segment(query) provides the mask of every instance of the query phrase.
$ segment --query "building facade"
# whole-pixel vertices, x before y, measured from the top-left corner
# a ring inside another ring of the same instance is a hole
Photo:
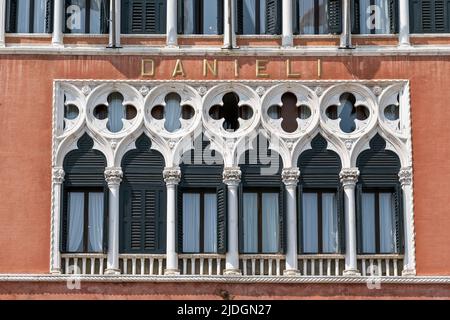
[[[0,290],[4,297],[109,298],[367,298],[450,297],[450,243],[446,232],[450,225],[446,202],[450,169],[445,102],[450,98],[450,1],[426,0],[305,0],[183,0],[0,0],[0,104],[3,108],[0,144],[1,181]]]

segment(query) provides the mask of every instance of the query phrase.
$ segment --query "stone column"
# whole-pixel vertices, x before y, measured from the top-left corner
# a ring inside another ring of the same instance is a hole
[[[120,167],[107,167],[104,174],[109,190],[109,212],[108,235],[108,243],[107,266],[105,274],[120,274],[119,261],[119,190],[123,175],[122,171]]]
[[[350,0],[342,0],[342,31],[340,39],[340,48],[351,48],[351,11]]]
[[[63,18],[63,0],[55,0],[54,3],[53,25],[52,44],[56,46],[62,46],[63,44],[63,23],[64,25]]]
[[[399,176],[399,180],[401,184],[402,188],[403,196],[403,206],[405,242],[404,268],[401,274],[407,276],[412,276],[416,274],[415,259],[415,237],[414,224],[413,213],[412,190],[412,167],[405,167],[400,169]]]
[[[181,172],[179,168],[165,168],[163,172],[164,182],[165,180],[167,193],[166,195],[167,201],[167,217],[166,221],[167,225],[166,238],[166,268],[163,274],[170,275],[179,275],[178,262],[178,258],[176,250],[176,241],[177,237],[176,230],[176,190],[177,186],[180,181],[181,177]]]
[[[6,46],[5,45],[5,32],[6,14],[6,0],[0,0],[0,47]]]
[[[109,41],[108,48],[120,48],[120,11],[121,5],[120,0],[110,0],[109,33]]]
[[[357,242],[356,232],[355,187],[358,180],[359,172],[358,168],[344,168],[340,173],[340,179],[344,189],[345,215],[346,248],[345,261],[345,265],[344,276],[355,276],[360,274],[357,268],[357,251],[356,240]]]
[[[293,46],[293,11],[292,13],[293,5],[292,0],[282,0],[282,46],[285,47],[289,47]]]
[[[51,268],[51,274],[60,274],[61,272],[60,240],[60,226],[62,207],[61,198],[62,200],[62,186],[64,179],[65,173],[62,167],[57,167],[52,169],[53,196],[52,194],[52,228],[51,233],[52,237]]]
[[[236,25],[234,17],[234,8],[235,8],[233,0],[224,0],[224,40],[223,49],[229,49],[236,48]]]
[[[399,0],[399,45],[402,46],[409,46],[410,44],[410,39],[409,10],[409,1],[407,0]]]
[[[166,22],[167,20],[166,27],[166,45],[170,47],[174,47],[177,46],[177,24],[178,26],[177,19],[177,0],[167,0],[167,15]]]
[[[224,273],[226,275],[240,275],[241,273],[239,266],[239,240],[238,217],[238,205],[239,201],[238,188],[241,178],[241,170],[237,167],[225,167],[223,174],[223,181],[227,186],[227,201],[228,217],[227,224],[228,232],[227,236],[228,244],[228,250],[226,256],[226,267]]]
[[[287,193],[287,197],[286,201],[287,207],[287,219],[286,223],[287,227],[287,239],[286,262],[286,270],[284,270],[284,275],[299,275],[298,266],[297,237],[297,186],[300,173],[299,168],[284,168],[282,171],[282,180],[285,185]]]

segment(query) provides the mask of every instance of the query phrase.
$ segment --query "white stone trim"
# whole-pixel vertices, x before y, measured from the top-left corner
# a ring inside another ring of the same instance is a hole
[[[53,23],[52,44],[54,46],[63,46],[63,36],[64,38],[63,29],[63,17],[64,7],[63,0],[55,0],[54,2]]]
[[[399,45],[402,46],[409,46],[410,44],[410,19],[409,1],[407,0],[399,0]]]
[[[178,1],[176,0],[167,0],[166,3],[167,3],[166,22],[166,45],[170,47],[178,46],[177,45],[177,36],[178,34],[177,29],[178,23],[177,25],[177,20],[178,14],[177,9]]]
[[[282,0],[282,46],[284,47],[288,47],[293,46],[293,14],[292,10],[293,6],[292,0]]]
[[[5,46],[5,34],[6,16],[6,0],[0,0],[0,48]]]

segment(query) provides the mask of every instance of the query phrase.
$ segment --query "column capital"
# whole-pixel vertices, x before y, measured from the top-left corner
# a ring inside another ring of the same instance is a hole
[[[65,174],[65,172],[62,167],[54,167],[52,170],[52,179],[53,183],[58,184],[62,184],[64,180]]]
[[[406,186],[411,185],[412,181],[412,168],[410,165],[409,167],[405,167],[401,168],[398,174],[399,178],[399,182],[401,183],[402,187]]]
[[[180,182],[181,178],[181,171],[179,168],[175,167],[169,167],[164,169],[163,174],[164,182],[168,185],[176,185]]]
[[[353,186],[357,183],[359,175],[360,174],[358,168],[343,168],[340,173],[339,176],[341,182],[344,187],[347,186]]]
[[[225,167],[223,173],[223,182],[228,185],[236,185],[236,186],[240,183],[241,179],[241,171],[239,167]]]
[[[283,168],[282,171],[282,179],[283,183],[287,186],[295,186],[297,185],[299,180],[300,172],[299,168],[293,167],[289,168]]]
[[[106,182],[107,182],[109,187],[118,186],[119,186],[122,180],[123,174],[122,169],[119,167],[107,167],[105,170],[104,174]]]

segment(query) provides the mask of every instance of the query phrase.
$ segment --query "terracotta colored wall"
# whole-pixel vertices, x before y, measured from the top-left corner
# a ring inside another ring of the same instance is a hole
[[[75,56],[1,55],[0,60],[0,213],[0,273],[45,273],[49,271],[50,179],[52,79],[140,79],[141,56]],[[323,57],[323,79],[411,79],[413,145],[417,270],[419,275],[450,275],[450,218],[448,201],[450,189],[450,133],[448,129],[450,109],[447,105],[450,100],[450,57]],[[300,57],[292,66],[302,74],[301,79],[317,79],[317,58]],[[202,79],[201,57],[183,57],[187,79]],[[241,68],[240,79],[255,79],[255,57],[245,57],[240,60]],[[155,57],[158,68],[155,78],[168,77],[172,71],[175,58],[167,58],[162,63]],[[233,58],[224,58],[230,61],[220,66],[218,79],[233,79]],[[285,78],[285,67],[280,67],[280,63],[269,62],[268,69],[272,79]],[[285,58],[274,58],[273,61],[280,60],[282,64]]]

